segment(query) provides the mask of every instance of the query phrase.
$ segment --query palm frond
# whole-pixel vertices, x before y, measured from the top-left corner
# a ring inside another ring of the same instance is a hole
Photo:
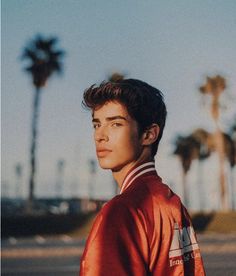
[[[58,37],[53,37],[45,38],[39,34],[28,44],[28,46],[24,50],[22,55],[22,59],[27,59],[30,64],[24,69],[31,74],[34,83],[38,88],[44,85],[49,77],[54,73],[61,73],[63,65],[62,60],[63,56],[65,55],[65,51],[56,49],[56,44],[58,41]]]

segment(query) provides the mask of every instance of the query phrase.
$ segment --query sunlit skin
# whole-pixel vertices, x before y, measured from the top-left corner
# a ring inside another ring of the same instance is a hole
[[[144,133],[140,136],[138,132],[138,127],[137,123],[128,113],[126,107],[118,102],[110,101],[93,111],[94,141],[95,139],[96,151],[100,166],[104,169],[111,169],[114,177],[120,188],[124,179],[124,178],[129,170],[138,163],[154,160],[151,154],[151,144],[154,143],[158,136],[159,131],[159,127],[154,124]]]

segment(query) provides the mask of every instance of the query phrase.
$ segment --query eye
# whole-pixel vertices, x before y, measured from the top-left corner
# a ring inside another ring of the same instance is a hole
[[[99,123],[94,123],[93,126],[94,129],[96,129],[101,126],[100,125]]]
[[[112,127],[118,127],[122,126],[122,124],[117,122],[113,122],[112,125]]]

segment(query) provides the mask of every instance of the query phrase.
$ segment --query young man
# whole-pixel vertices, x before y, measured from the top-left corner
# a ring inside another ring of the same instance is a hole
[[[161,92],[155,88],[141,81],[132,79],[126,79],[114,83],[110,82],[104,82],[98,87],[93,86],[85,91],[83,104],[92,110],[92,118],[94,129],[94,137],[99,164],[104,169],[110,169],[120,189],[120,193],[106,204],[97,216],[87,241],[80,265],[80,276],[136,276],[153,275],[164,276],[175,275],[198,276],[205,275],[203,264],[198,245],[189,215],[177,195],[173,193],[167,185],[163,184],[155,169],[154,160],[163,131],[167,113]]]

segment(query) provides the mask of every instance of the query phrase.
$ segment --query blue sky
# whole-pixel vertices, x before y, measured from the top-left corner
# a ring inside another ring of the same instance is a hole
[[[174,185],[177,192],[180,184],[180,168],[176,159],[171,154],[172,142],[178,133],[187,134],[197,127],[204,127],[210,130],[215,128],[206,109],[202,106],[198,88],[205,80],[206,75],[214,76],[219,73],[225,76],[228,84],[227,93],[223,100],[227,108],[222,117],[222,127],[226,129],[232,119],[236,109],[235,97],[236,93],[236,0],[166,1],[148,1],[132,0],[110,1],[44,0],[40,1],[26,0],[2,0],[2,169],[2,180],[9,185],[9,194],[14,194],[15,182],[14,166],[18,161],[24,165],[22,194],[26,196],[29,171],[29,156],[30,130],[33,90],[30,78],[22,70],[23,64],[19,58],[26,43],[38,33],[58,36],[60,40],[59,46],[67,52],[64,62],[64,74],[62,78],[52,77],[43,93],[39,126],[38,168],[36,194],[40,196],[51,195],[55,192],[56,164],[59,158],[65,159],[64,194],[69,195],[73,194],[84,195],[88,192],[88,160],[95,157],[92,139],[92,130],[90,122],[90,114],[81,108],[82,92],[90,85],[102,81],[113,71],[126,72],[128,77],[142,79],[163,91],[168,109],[168,120],[156,165],[164,179]],[[96,180],[95,192],[97,196],[111,196],[111,174],[99,170]]]

